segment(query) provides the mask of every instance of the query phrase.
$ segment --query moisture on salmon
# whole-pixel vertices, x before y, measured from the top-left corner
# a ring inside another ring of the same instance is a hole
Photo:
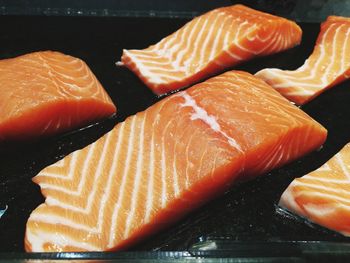
[[[92,72],[82,60],[58,52],[45,51],[32,53],[9,59],[0,60],[0,103],[1,107],[0,118],[0,141],[22,141],[55,134],[77,128],[102,118],[110,116],[116,112],[116,108],[112,101]]]
[[[340,233],[346,236],[350,236],[350,142],[343,149],[318,169],[300,178],[295,179],[288,187],[283,194],[280,200],[280,206],[281,206],[298,215],[306,218],[313,222]]]
[[[215,77],[188,89],[165,98],[144,111],[128,118],[94,143],[65,157],[56,163],[42,170],[33,180],[40,186],[46,201],[31,213],[27,223],[25,245],[27,251],[99,251],[123,249],[144,238],[179,219],[192,210],[225,191],[238,179],[245,179],[265,173],[312,151],[320,147],[326,139],[327,130],[261,80],[245,72],[232,71]]]
[[[321,29],[313,52],[301,67],[295,70],[285,70],[269,68],[259,71],[256,75],[264,80],[278,91],[285,97],[299,105],[305,104],[323,92],[327,89],[332,87],[349,78],[350,70],[350,18],[331,16],[321,25]]]
[[[302,32],[297,24],[286,19],[265,13],[240,5],[235,5],[228,7],[218,8],[194,19],[177,31],[166,37],[156,44],[142,50],[124,50],[121,59],[122,63],[131,70],[156,94],[161,95],[182,88],[237,64],[257,56],[263,56],[279,52],[292,47],[300,43]]]

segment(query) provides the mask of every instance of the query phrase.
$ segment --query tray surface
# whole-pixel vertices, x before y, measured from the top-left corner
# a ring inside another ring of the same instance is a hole
[[[0,146],[0,209],[9,208],[0,219],[0,252],[23,252],[23,241],[26,221],[32,210],[43,202],[39,187],[30,180],[43,168],[73,151],[91,143],[127,117],[146,108],[159,100],[133,73],[124,68],[115,66],[115,62],[119,60],[123,48],[143,48],[158,41],[184,24],[188,19],[162,18],[44,17],[24,17],[9,16],[0,18],[0,59],[8,58],[38,50],[55,50],[83,59],[90,67],[118,107],[117,116],[80,130],[28,144]],[[166,250],[171,251],[186,251],[208,240],[228,240],[239,243],[252,242],[322,241],[348,243],[350,239],[300,219],[279,209],[276,205],[282,192],[295,177],[299,177],[317,168],[324,163],[350,141],[350,82],[348,81],[329,90],[301,108],[327,128],[329,132],[328,138],[322,149],[283,167],[249,182],[235,186],[226,194],[195,211],[176,224],[133,247],[132,251]],[[300,46],[276,55],[257,59],[235,67],[253,73],[266,67],[276,67],[286,69],[294,69],[302,64],[312,51],[319,29],[319,24],[301,23],[303,31],[303,40]]]

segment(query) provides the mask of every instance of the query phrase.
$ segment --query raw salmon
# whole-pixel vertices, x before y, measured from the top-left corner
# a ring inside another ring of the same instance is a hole
[[[345,80],[349,77],[350,69],[350,18],[331,16],[321,25],[321,30],[319,35],[313,52],[303,65],[294,71],[275,69],[266,69],[259,71],[256,75],[264,80],[278,91],[285,97],[299,105],[304,104],[311,100],[327,89],[336,85]]]
[[[300,178],[295,179],[288,187],[283,194],[280,201],[280,206],[284,207],[291,211],[316,223],[350,237],[350,142],[345,147],[327,162],[316,170]]]
[[[86,125],[91,122],[112,115],[117,111],[115,106],[97,79],[85,63],[81,60],[58,52],[46,51],[32,53],[14,58],[0,60],[0,88],[1,92],[0,99],[1,110],[0,115],[0,141],[8,141],[33,139],[38,137],[51,135]]]
[[[236,180],[256,176],[293,160],[321,146],[325,139],[327,132],[324,128],[305,113],[296,107],[261,80],[247,73],[231,71],[168,97],[155,104],[146,110],[128,118],[94,143],[69,155],[44,169],[32,180],[39,184],[46,201],[32,212],[27,223],[25,245],[26,251],[98,251],[123,249],[168,225],[215,196],[224,192]]]
[[[302,32],[298,25],[291,21],[246,7],[242,5],[218,8],[194,19],[177,31],[166,37],[156,44],[142,50],[123,50],[121,62],[136,74],[154,93],[160,95],[192,84],[202,79],[247,60],[257,56],[263,56],[279,52],[292,47],[300,43]]]

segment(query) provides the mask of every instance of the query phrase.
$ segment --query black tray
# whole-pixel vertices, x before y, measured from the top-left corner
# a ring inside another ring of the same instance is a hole
[[[31,178],[43,168],[73,151],[93,142],[119,122],[159,100],[133,73],[124,68],[115,66],[115,62],[119,60],[123,48],[144,48],[158,41],[184,24],[189,19],[177,18],[159,18],[43,17],[0,16],[0,58],[7,58],[39,50],[55,50],[81,58],[87,63],[115,102],[118,109],[117,116],[83,129],[30,144],[0,146],[0,210],[7,205],[8,209],[0,220],[0,258],[54,258],[61,255],[24,254],[23,243],[26,220],[33,209],[43,202],[39,187],[31,182]],[[218,257],[215,251],[221,252],[219,244],[223,245],[227,251],[241,251],[245,257],[262,255],[274,257],[276,250],[285,251],[284,256],[300,256],[305,246],[315,252],[333,255],[339,250],[346,254],[350,243],[350,239],[300,219],[281,210],[276,205],[282,192],[295,177],[299,177],[319,167],[350,141],[350,82],[348,81],[333,88],[301,108],[327,128],[329,132],[328,138],[323,148],[282,168],[260,177],[250,182],[235,186],[226,194],[195,211],[173,226],[132,247],[130,251],[187,251],[170,254],[177,258],[192,258],[194,251],[208,250],[213,252],[214,257]],[[300,46],[277,55],[256,59],[234,68],[254,72],[266,67],[276,67],[286,69],[294,69],[302,64],[312,51],[319,29],[319,24],[301,23],[303,31],[303,40]],[[126,254],[114,254],[80,254],[85,258],[99,259],[104,257],[121,258]],[[135,257],[139,256],[147,259],[150,254],[130,253]],[[162,257],[171,255],[158,252],[154,256]],[[217,245],[207,247],[209,241]],[[328,244],[339,249],[330,250]],[[268,247],[264,255],[258,253]],[[67,257],[74,257],[74,254],[63,254]]]

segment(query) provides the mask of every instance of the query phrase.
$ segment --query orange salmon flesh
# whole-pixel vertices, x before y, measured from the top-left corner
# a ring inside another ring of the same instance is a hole
[[[240,5],[231,6],[215,9],[194,19],[172,34],[166,37],[154,45],[142,50],[124,50],[120,61],[138,76],[155,94],[161,95],[190,85],[233,66],[258,56],[264,56],[276,53],[298,45],[301,40],[302,31],[297,24],[286,19],[265,13]]]
[[[39,185],[46,201],[32,212],[27,223],[25,241],[26,251],[104,251],[124,249],[181,218],[189,212],[227,190],[235,181],[254,177],[287,163],[320,147],[326,139],[327,131],[318,123],[283,97],[266,83],[246,72],[230,71],[163,99],[146,110],[128,118],[93,144],[72,153],[56,163],[47,167],[34,177],[33,181]]]
[[[350,203],[349,195],[350,189],[350,142],[343,149],[318,169],[300,178],[295,179],[288,187],[283,194],[280,200],[280,205],[297,214],[308,219],[313,222],[330,229],[338,232],[346,236],[350,236],[350,211],[349,207]]]
[[[348,79],[350,75],[350,18],[331,16],[321,25],[321,30],[317,39],[314,51],[301,67],[295,70],[284,70],[267,68],[256,73],[256,76],[261,78],[287,98],[300,106],[310,101],[326,90]]]
[[[45,51],[32,53],[9,59],[0,60],[0,88],[1,92],[0,101],[1,108],[0,117],[0,141],[22,141],[36,139],[43,136],[49,136],[84,126],[88,124],[116,113],[116,108],[112,101],[99,82],[86,64],[81,60],[58,52]]]

